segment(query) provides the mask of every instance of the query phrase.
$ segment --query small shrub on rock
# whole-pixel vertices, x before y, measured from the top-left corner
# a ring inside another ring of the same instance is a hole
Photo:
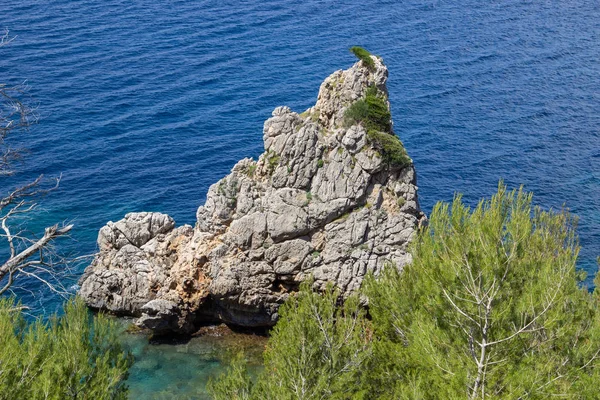
[[[403,167],[410,164],[411,160],[399,138],[393,134],[381,132],[374,130],[369,130],[367,134],[368,139],[376,150],[378,150],[384,162],[392,166],[399,167]]]
[[[346,110],[344,115],[345,119],[345,122],[347,126],[367,120],[369,116],[369,107],[367,103],[364,99],[360,99],[355,102]]]
[[[371,53],[365,49],[361,47],[357,46],[354,46],[350,48],[350,50],[356,57],[362,61],[369,70],[374,70],[375,68],[375,64],[372,58],[371,57]]]
[[[357,123],[360,123],[367,128],[384,132],[391,132],[391,115],[385,98],[383,94],[379,92],[375,86],[370,86],[367,90],[365,97],[355,102],[347,108],[344,115],[346,125],[350,126]]]
[[[391,132],[391,115],[385,98],[383,94],[379,92],[375,86],[370,86],[367,90],[365,97],[353,103],[345,112],[345,124],[349,126],[357,123],[363,125],[367,130],[368,134],[368,138],[373,147],[380,153],[385,162],[394,167],[403,167],[411,163],[411,161],[402,143],[396,135]]]

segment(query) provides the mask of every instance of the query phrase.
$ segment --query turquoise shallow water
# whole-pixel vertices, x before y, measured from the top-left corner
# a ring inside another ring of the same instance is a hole
[[[151,342],[146,334],[139,334],[124,333],[122,337],[125,347],[131,351],[136,360],[130,371],[132,379],[129,380],[130,398],[135,399],[164,400],[168,399],[187,400],[208,398],[206,391],[206,385],[209,379],[218,377],[225,370],[224,366],[236,352],[243,351],[247,360],[250,373],[256,373],[261,369],[262,353],[267,338],[252,335],[231,333],[223,336],[206,335],[183,341]]]
[[[64,176],[60,190],[45,198],[32,230],[64,219],[75,223],[72,241],[61,241],[61,250],[79,255],[95,252],[97,231],[106,221],[120,219],[126,212],[142,210],[167,212],[179,223],[194,223],[195,210],[204,200],[209,185],[227,173],[238,159],[261,154],[262,124],[276,106],[287,105],[299,112],[314,104],[320,82],[334,70],[348,67],[355,61],[347,48],[358,44],[383,57],[390,70],[389,88],[395,127],[416,165],[422,207],[428,212],[437,200],[451,200],[455,191],[463,192],[469,204],[493,193],[500,177],[513,187],[521,184],[536,193],[535,202],[545,208],[567,206],[580,217],[581,256],[578,267],[594,274],[600,244],[600,5],[584,1],[373,1],[235,1],[61,0],[3,1],[0,23],[18,37],[11,45],[0,49],[0,82],[28,82],[42,119],[18,144],[31,150],[18,175],[0,181],[1,192],[42,173]],[[130,380],[136,398],[145,398],[159,386],[195,387],[219,361],[205,358],[200,350],[181,357],[180,346],[146,346],[141,338],[136,347],[137,364],[156,367],[134,367]],[[36,282],[27,282],[28,290],[18,293],[39,314],[58,310],[61,300]]]

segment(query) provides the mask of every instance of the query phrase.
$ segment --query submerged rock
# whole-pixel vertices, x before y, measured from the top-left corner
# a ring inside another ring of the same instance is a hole
[[[378,273],[385,264],[392,263],[400,268],[411,260],[406,247],[425,218],[418,205],[415,171],[411,161],[395,165],[383,156],[381,143],[376,143],[367,121],[349,121],[345,114],[348,107],[366,96],[368,89],[379,94],[389,111],[386,86],[387,68],[374,56],[375,68],[369,69],[360,61],[347,71],[337,71],[322,83],[316,105],[300,115],[285,107],[277,107],[263,127],[264,152],[257,161],[244,158],[234,166],[230,174],[210,187],[205,204],[198,209],[196,227],[184,226],[177,228],[171,217],[158,213],[132,213],[116,223],[110,222],[100,230],[98,241],[100,251],[81,279],[80,295],[92,307],[140,317],[139,324],[159,332],[191,333],[203,321],[219,321],[247,327],[271,326],[276,322],[278,306],[310,275],[319,290],[332,281],[345,297],[359,288],[368,271]],[[391,130],[378,134],[395,135]],[[395,136],[385,137],[395,141]]]

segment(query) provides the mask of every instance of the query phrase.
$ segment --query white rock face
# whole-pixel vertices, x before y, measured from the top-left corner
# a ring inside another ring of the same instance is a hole
[[[193,236],[192,227],[186,225],[176,229],[172,218],[164,214],[143,212],[128,214],[121,220],[116,223],[110,222],[100,230],[98,238],[99,253],[85,272],[81,280],[82,284],[79,293],[91,307],[108,310],[119,314],[140,315],[141,307],[156,297],[156,291],[169,278],[169,273],[178,257],[177,250]]]
[[[406,247],[425,218],[419,207],[415,174],[412,164],[401,167],[388,166],[370,143],[365,129],[361,125],[344,126],[344,112],[353,102],[363,97],[371,84],[386,94],[387,68],[374,56],[376,69],[370,71],[359,62],[346,71],[337,71],[322,83],[316,105],[300,115],[285,107],[277,107],[263,127],[264,152],[257,161],[244,158],[234,166],[230,174],[211,186],[205,204],[198,209],[196,227],[176,227],[171,217],[156,213],[134,213],[115,223],[109,222],[98,234],[99,253],[82,278],[80,294],[90,306],[119,313],[141,316],[139,323],[159,332],[191,332],[200,321],[217,320],[244,326],[269,326],[276,323],[278,306],[309,276],[313,276],[317,289],[332,281],[346,296],[359,288],[368,271],[378,273],[387,262],[401,267],[411,260]]]

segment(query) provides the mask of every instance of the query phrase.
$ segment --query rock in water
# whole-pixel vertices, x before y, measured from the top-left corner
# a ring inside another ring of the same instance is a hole
[[[381,121],[389,111],[386,84],[388,70],[377,57],[372,57],[376,67],[368,68],[361,60],[348,70],[335,72],[322,83],[316,105],[299,115],[286,107],[277,107],[263,127],[264,152],[257,160],[243,159],[234,166],[230,174],[211,186],[205,204],[198,209],[196,227],[184,226],[177,228],[169,216],[158,213],[132,213],[116,223],[110,222],[100,230],[98,241],[100,251],[81,279],[80,295],[91,307],[139,317],[138,323],[158,332],[190,333],[203,321],[218,321],[249,327],[271,326],[276,322],[278,306],[310,275],[319,289],[332,281],[345,296],[358,289],[367,271],[378,273],[387,262],[401,267],[411,260],[406,247],[425,218],[419,207],[414,167],[388,123],[388,129]],[[355,103],[359,112],[349,113],[348,108]]]

